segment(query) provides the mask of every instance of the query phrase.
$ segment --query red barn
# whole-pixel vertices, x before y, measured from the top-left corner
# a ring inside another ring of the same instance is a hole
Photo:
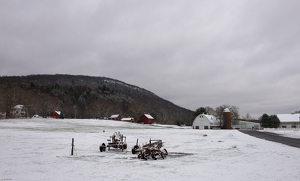
[[[134,122],[134,118],[128,117],[130,118],[122,118],[121,121],[128,122]]]
[[[50,115],[50,118],[59,118],[61,113],[60,111],[54,111],[56,112],[52,112]]]
[[[121,116],[118,114],[114,114],[116,115],[111,115],[113,116],[109,117],[109,120],[117,120],[121,121]]]
[[[153,124],[154,122],[154,118],[149,114],[143,114],[140,118],[138,122],[139,123],[149,124]]]

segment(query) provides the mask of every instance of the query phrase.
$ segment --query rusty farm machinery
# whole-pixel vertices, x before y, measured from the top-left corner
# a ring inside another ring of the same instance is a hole
[[[111,137],[110,135],[110,139],[107,140],[108,142],[106,146],[105,143],[101,143],[103,144],[99,146],[100,152],[105,152],[106,150],[106,148],[107,146],[109,151],[111,147],[118,149],[121,149],[123,153],[123,150],[127,149],[126,136],[125,136],[119,132],[115,132]]]
[[[138,145],[138,138],[136,144],[132,149],[132,154],[138,154],[137,158],[146,160],[150,158],[152,158],[155,160],[159,158],[165,159],[166,158],[168,154],[167,150],[162,146],[164,146],[162,140],[149,140],[149,143],[147,143],[143,145],[142,146]],[[107,147],[109,151],[111,147],[114,148],[123,150],[127,149],[126,136],[125,136],[119,132],[115,132],[107,141],[108,141],[107,146],[104,142],[99,146],[100,152],[105,152]]]
[[[150,158],[151,157],[156,160],[157,158],[161,158],[164,159],[167,157],[168,153],[166,149],[164,147],[163,149],[163,144],[162,140],[152,140],[150,139],[148,144],[146,144],[141,147],[138,144],[138,139],[136,144],[132,149],[132,154],[134,154],[138,153],[138,158],[140,159],[144,159],[146,160]]]

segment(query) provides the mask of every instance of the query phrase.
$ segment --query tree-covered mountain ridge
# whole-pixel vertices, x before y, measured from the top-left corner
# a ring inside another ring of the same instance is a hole
[[[85,87],[96,88],[100,85],[105,85],[111,88],[126,91],[133,92],[137,94],[140,94],[151,97],[156,95],[153,93],[137,86],[131,85],[121,81],[115,79],[104,77],[87,76],[83,75],[78,75],[58,74],[52,75],[48,74],[42,74],[44,75],[39,75],[17,76],[4,76],[0,78],[3,79],[8,79],[13,83],[19,83],[27,85],[30,85],[30,83],[33,83],[40,86],[44,86],[53,85],[57,84],[61,86],[81,86]]]
[[[61,110],[66,118],[99,118],[108,117],[112,114],[121,114],[122,117],[133,117],[137,119],[144,113],[150,113],[155,119],[155,121],[160,123],[175,124],[182,123],[190,125],[192,121],[192,111],[178,106],[167,100],[161,98],[155,94],[145,89],[118,80],[105,77],[99,77],[80,75],[74,75],[58,74],[52,75],[44,74],[42,75],[14,76],[4,76],[0,77],[0,82],[3,86],[1,88],[2,93],[1,100],[1,111],[6,113],[9,108],[8,102],[13,102],[12,105],[21,104],[28,107],[30,116],[33,114],[39,114],[45,117],[49,115],[51,111],[57,110]],[[10,98],[15,97],[14,100],[6,100]]]

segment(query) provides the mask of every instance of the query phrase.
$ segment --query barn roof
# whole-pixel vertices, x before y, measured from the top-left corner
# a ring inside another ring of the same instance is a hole
[[[143,114],[149,119],[155,119],[149,114]]]
[[[24,107],[24,105],[17,105],[13,107],[16,109],[23,109]]]
[[[119,117],[119,114],[114,114],[113,116],[112,114],[110,118],[115,118]]]
[[[216,117],[212,115],[201,114],[196,117],[199,117],[201,118],[201,116],[205,117],[210,121],[208,122],[212,123],[212,125],[219,125],[220,123],[220,122]]]
[[[213,125],[217,125],[221,123],[220,122],[215,116],[211,115],[205,115],[209,120],[212,124],[213,122]]]
[[[300,122],[300,114],[277,114],[278,119],[279,117],[280,122]]]
[[[129,118],[131,117],[127,118],[122,118],[121,121],[130,121],[134,118]]]

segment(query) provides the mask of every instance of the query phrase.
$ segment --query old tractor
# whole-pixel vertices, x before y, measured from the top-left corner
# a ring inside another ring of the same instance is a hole
[[[126,137],[122,134],[119,132],[115,132],[111,137],[110,135],[110,139],[107,140],[108,142],[106,146],[105,143],[103,143],[99,146],[100,152],[105,152],[107,147],[109,151],[111,147],[118,149],[121,149],[123,153],[123,150],[127,149]]]

